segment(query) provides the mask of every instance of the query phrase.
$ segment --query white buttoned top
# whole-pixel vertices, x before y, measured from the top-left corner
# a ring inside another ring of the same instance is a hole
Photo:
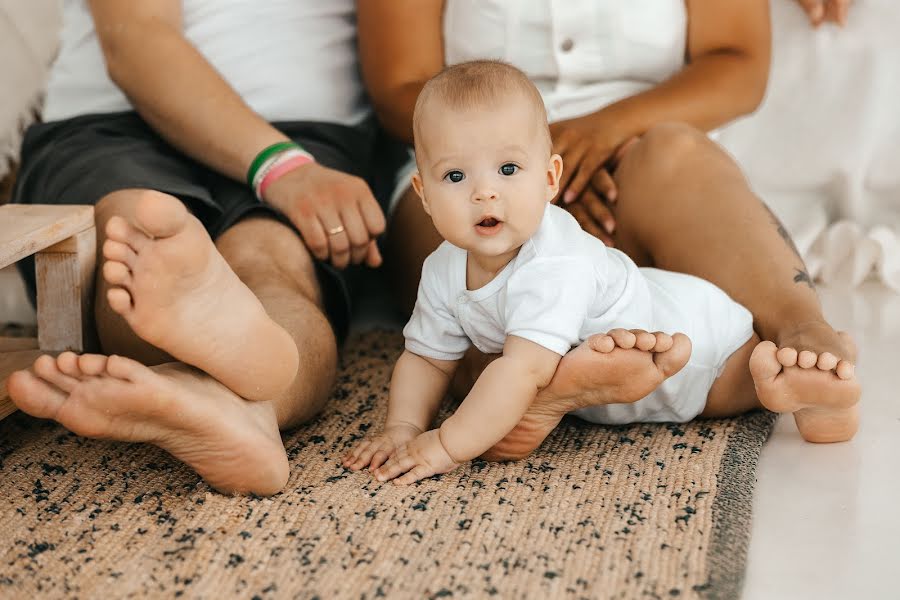
[[[475,59],[494,58],[506,61],[523,70],[535,83],[543,96],[550,122],[570,118],[596,111],[616,101],[654,87],[683,68],[686,54],[687,16],[684,0],[446,0],[443,27],[445,60],[448,65]]]

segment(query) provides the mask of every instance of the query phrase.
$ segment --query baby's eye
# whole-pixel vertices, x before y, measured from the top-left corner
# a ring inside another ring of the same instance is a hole
[[[458,183],[462,181],[465,177],[464,173],[458,170],[454,170],[447,173],[444,177],[445,180],[454,183]]]
[[[511,176],[515,174],[519,169],[519,168],[516,164],[508,163],[501,166],[499,171],[501,175],[507,176]]]

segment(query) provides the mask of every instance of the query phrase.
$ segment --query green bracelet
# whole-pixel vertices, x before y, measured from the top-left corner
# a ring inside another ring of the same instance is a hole
[[[255,175],[258,170],[269,158],[278,153],[287,150],[296,148],[303,149],[297,144],[290,141],[283,141],[271,145],[260,151],[252,162],[248,171],[247,180],[248,185],[252,187]]]

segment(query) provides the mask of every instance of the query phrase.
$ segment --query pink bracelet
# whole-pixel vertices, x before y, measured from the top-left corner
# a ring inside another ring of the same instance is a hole
[[[257,191],[257,197],[262,201],[266,190],[271,184],[289,172],[299,167],[309,163],[316,162],[311,155],[303,154],[291,158],[273,166],[267,173],[259,184]]]

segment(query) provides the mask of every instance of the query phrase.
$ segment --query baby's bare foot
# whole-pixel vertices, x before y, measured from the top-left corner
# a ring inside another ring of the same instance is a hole
[[[288,476],[288,463],[277,425],[274,408],[269,402],[247,402],[212,378],[186,365],[174,363],[148,368],[130,359],[118,356],[76,355],[68,351],[55,358],[45,355],[39,358],[30,370],[15,372],[8,381],[10,395],[18,408],[35,417],[54,419],[72,432],[86,437],[155,444],[190,466],[211,486],[225,493],[274,494],[284,487]]]
[[[828,345],[833,351],[816,352],[804,349],[798,352],[796,347],[789,346],[780,348],[770,341],[761,342],[754,350],[750,360],[750,368],[760,402],[770,410],[781,413],[792,412],[800,432],[807,441],[821,443],[846,441],[853,437],[858,427],[858,406],[861,390],[855,375],[855,347],[849,336],[843,333],[837,333],[838,344]]]
[[[181,361],[197,367],[213,376],[242,397],[253,400],[268,400],[287,389],[297,374],[298,352],[292,337],[268,316],[258,299],[239,279],[216,249],[202,225],[175,197],[148,191],[137,206],[135,222],[131,224],[119,217],[111,218],[106,228],[108,238],[103,247],[104,258],[103,276],[112,287],[108,293],[108,301],[113,310],[123,316],[138,336]]]
[[[516,428],[484,455],[487,460],[503,460],[523,458],[540,445],[566,414],[585,407],[617,403],[636,402],[656,389],[664,380],[680,371],[689,360],[691,353],[691,341],[686,335],[679,333],[672,335],[635,330],[615,329],[606,334],[596,334],[563,357],[549,386],[540,393]]]

